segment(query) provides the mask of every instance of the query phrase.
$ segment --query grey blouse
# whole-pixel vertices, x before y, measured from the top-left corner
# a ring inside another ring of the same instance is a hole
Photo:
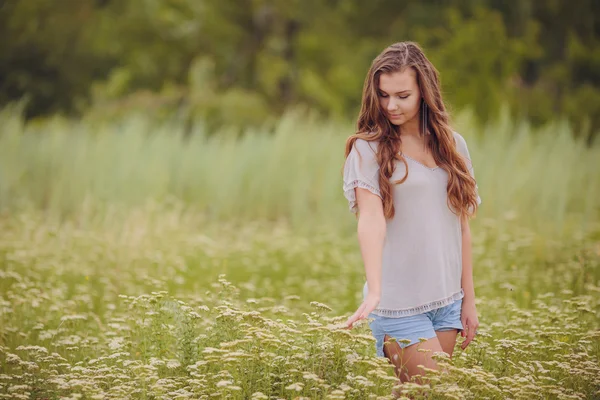
[[[460,218],[451,212],[447,204],[447,193],[448,173],[440,167],[430,168],[405,155],[408,165],[409,175],[404,183],[394,185],[393,196],[395,217],[387,221],[387,231],[383,249],[382,266],[381,299],[378,308],[372,312],[377,315],[389,317],[400,317],[418,314],[447,305],[465,296],[461,286],[462,264],[462,238]],[[379,142],[357,139],[345,162],[343,178],[343,190],[351,212],[357,213],[355,187],[364,188],[381,197],[378,180],[378,166],[375,156]],[[474,172],[466,142],[460,134],[453,132],[458,151],[466,158],[470,173],[474,178]],[[396,168],[390,180],[403,179],[405,172],[405,164],[396,160]],[[362,297],[366,297],[368,286],[365,281]],[[477,203],[481,204],[481,198],[477,195]]]

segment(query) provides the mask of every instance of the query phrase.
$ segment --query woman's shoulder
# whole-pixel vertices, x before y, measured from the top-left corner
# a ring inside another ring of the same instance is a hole
[[[456,148],[459,153],[460,154],[466,159],[467,165],[469,169],[472,167],[471,159],[468,147],[466,141],[463,136],[458,133],[453,131],[453,133],[456,143]]]
[[[462,135],[455,131],[453,131],[453,135],[455,140],[457,150],[462,154],[468,157],[469,157],[468,148],[466,141]]]
[[[357,138],[355,142],[354,141],[354,146],[361,155],[366,154],[370,154],[374,155],[377,153],[379,142],[378,140],[370,140],[361,138]]]
[[[457,132],[456,131],[452,131],[455,141],[458,146],[463,146],[461,145],[466,144],[466,142],[463,136]]]

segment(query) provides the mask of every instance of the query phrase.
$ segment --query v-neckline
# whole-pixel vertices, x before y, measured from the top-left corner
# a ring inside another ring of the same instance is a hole
[[[432,171],[434,171],[440,168],[439,166],[433,167],[433,168],[428,166],[413,158],[409,156],[402,152],[400,152],[404,157],[409,159],[422,166]]]

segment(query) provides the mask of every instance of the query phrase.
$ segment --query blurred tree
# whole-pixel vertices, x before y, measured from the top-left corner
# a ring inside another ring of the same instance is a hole
[[[443,89],[450,103],[458,107],[472,105],[481,119],[486,119],[496,116],[502,102],[515,97],[518,90],[514,83],[525,60],[538,58],[541,50],[536,44],[536,31],[534,25],[528,26],[519,39],[508,37],[501,12],[476,6],[471,17],[466,19],[456,8],[446,9],[444,22],[436,27],[425,30],[421,28],[417,30],[419,41],[429,48],[437,49],[431,52],[430,58],[440,71],[443,84]]]
[[[26,96],[29,101],[25,113],[29,117],[43,113],[72,110],[78,100],[86,97],[89,84],[92,80],[104,78],[113,64],[91,47],[88,40],[95,16],[95,12],[102,4],[93,0],[66,0],[58,2],[47,0],[24,1],[12,0],[4,0],[0,5],[0,98],[0,105]]]
[[[535,123],[541,123],[551,118],[562,115],[569,117],[576,126],[576,131],[590,134],[600,129],[600,2],[593,0],[581,0],[576,2],[565,0],[540,1],[526,0],[515,2],[507,2],[503,0],[487,0],[480,3],[500,12],[503,17],[508,35],[512,41],[517,41],[525,46],[518,73],[511,81],[517,90],[510,99],[512,108],[515,113],[527,117]]]
[[[570,2],[566,0],[508,2],[501,0],[373,0],[365,3],[358,0],[127,0],[66,0],[58,2],[47,0],[5,0],[0,3],[0,106],[28,95],[27,117],[60,111],[82,111],[90,104],[103,109],[112,101],[122,113],[139,102],[141,108],[150,103],[209,119],[214,126],[224,123],[254,124],[295,104],[306,104],[331,116],[354,118],[358,110],[364,78],[372,59],[389,44],[403,40],[418,40],[441,73],[445,98],[456,108],[473,105],[482,121],[496,116],[502,103],[508,103],[514,112],[537,123],[565,114],[583,131],[600,131],[600,2],[589,0]],[[199,65],[211,65],[208,80],[193,80]]]

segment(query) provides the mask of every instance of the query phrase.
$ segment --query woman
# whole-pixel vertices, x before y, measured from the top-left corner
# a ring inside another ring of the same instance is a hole
[[[438,73],[417,44],[412,42],[400,42],[390,46],[374,59],[365,81],[357,133],[349,138],[346,143],[343,190],[351,211],[357,213],[359,242],[367,279],[363,292],[364,300],[358,309],[345,323],[350,329],[356,321],[367,318],[376,342],[377,356],[388,357],[402,383],[415,375],[424,375],[418,365],[438,369],[430,354],[442,351],[452,356],[458,332],[465,338],[461,349],[466,348],[475,335],[478,324],[471,264],[471,236],[468,221],[481,203],[466,142],[462,136],[451,129],[441,94]],[[417,348],[431,351],[418,352]],[[420,338],[428,339],[420,344]]]

